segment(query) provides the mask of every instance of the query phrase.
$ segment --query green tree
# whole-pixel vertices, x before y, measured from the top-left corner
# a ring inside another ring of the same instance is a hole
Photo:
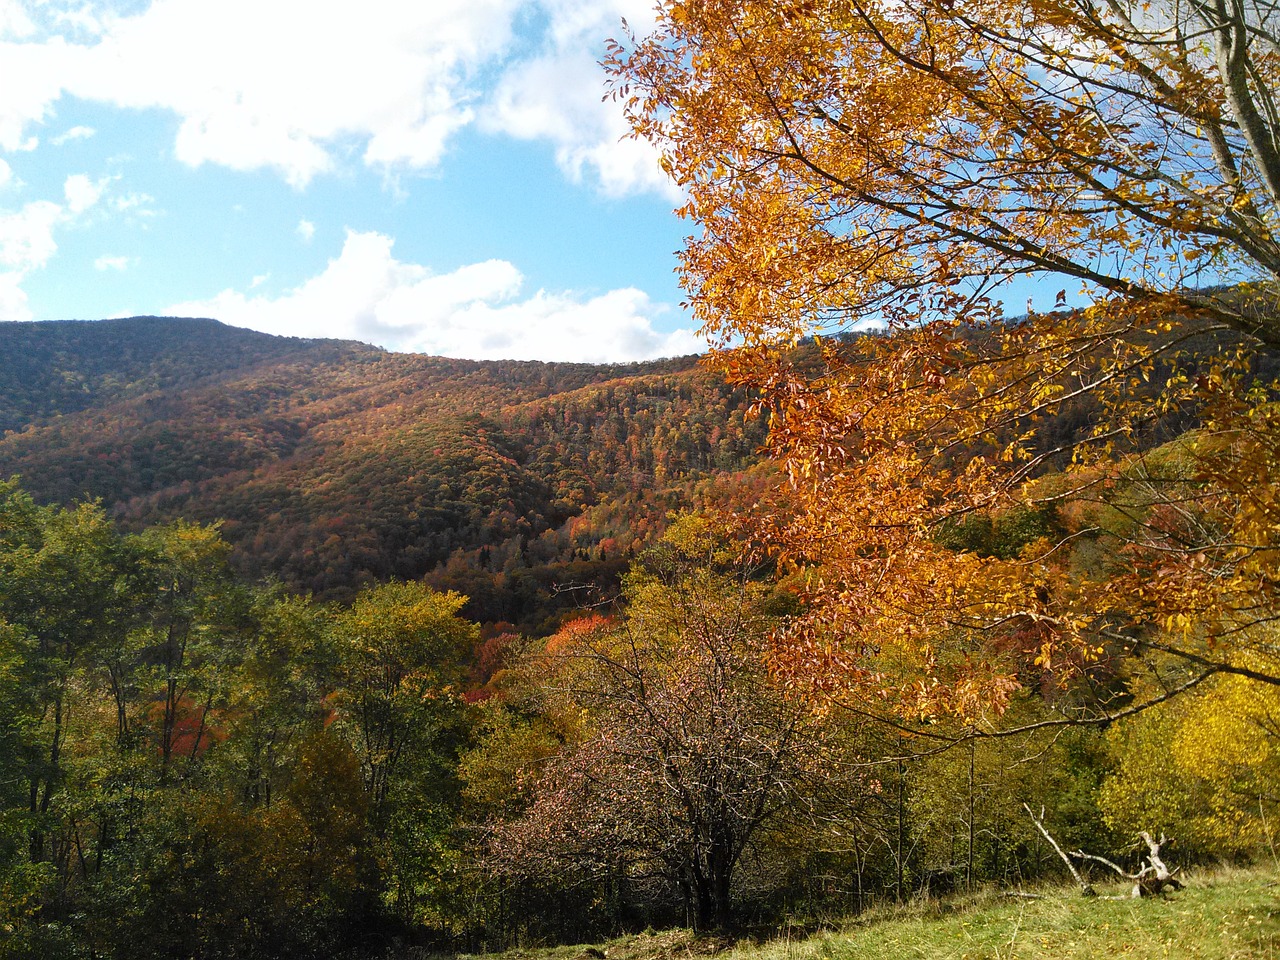
[[[6,621],[30,642],[28,695],[36,717],[29,734],[22,778],[26,783],[28,826],[28,857],[31,863],[49,863],[57,875],[57,904],[62,904],[75,858],[83,858],[83,844],[77,845],[73,826],[63,814],[70,764],[78,758],[67,752],[73,730],[92,719],[91,679],[101,653],[138,622],[140,594],[135,557],[97,505],[87,504],[72,508],[39,507],[11,481],[0,485],[0,621]]]
[[[427,908],[442,886],[441,866],[454,855],[446,834],[454,821],[458,792],[455,772],[458,753],[465,745],[467,722],[460,689],[466,662],[478,639],[478,628],[457,615],[466,598],[454,593],[438,593],[418,583],[393,582],[364,590],[349,607],[335,614],[333,628],[338,686],[334,699],[339,726],[346,731],[359,758],[375,835],[379,838],[388,902],[400,917],[411,919]]]
[[[247,598],[235,582],[228,565],[230,549],[216,528],[181,522],[148,530],[137,539],[148,560],[148,574],[155,592],[140,657],[146,666],[144,686],[158,688],[159,698],[154,734],[159,755],[161,783],[167,781],[179,756],[191,767],[209,743],[211,712],[224,696],[218,667],[244,640],[246,631],[236,629],[247,625]]]

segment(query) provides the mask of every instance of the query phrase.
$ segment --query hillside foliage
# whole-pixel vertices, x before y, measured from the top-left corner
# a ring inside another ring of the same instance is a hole
[[[304,958],[567,942],[671,924],[722,932],[1063,875],[1040,824],[1067,850],[1098,852],[1133,871],[1133,837],[1169,834],[1165,856],[1181,864],[1267,855],[1278,813],[1275,633],[1264,603],[1274,575],[1267,550],[1232,554],[1230,535],[1262,538],[1273,515],[1274,360],[1235,335],[1207,338],[1125,386],[1130,404],[1158,411],[1102,452],[1072,457],[1117,409],[1095,392],[934,451],[939,473],[888,471],[902,450],[857,462],[847,435],[809,475],[780,453],[781,472],[756,457],[791,443],[764,391],[748,391],[687,360],[628,367],[470,363],[266,338],[225,369],[200,366],[189,343],[145,355],[117,385],[109,377],[0,441],[0,457],[23,477],[0,484],[0,958]],[[884,386],[883,360],[914,333],[789,344],[774,357],[796,372]],[[929,499],[1015,444],[1031,457],[1017,490],[952,511]],[[57,329],[63,368],[110,370],[90,327]],[[143,321],[135,336],[182,341],[186,326]],[[905,530],[882,525],[914,504],[924,509]],[[992,350],[990,330],[964,334],[974,351]],[[132,328],[128,320],[102,334],[111,345]],[[246,336],[197,323],[200,337]],[[851,514],[876,536],[852,536]]]
[[[750,469],[763,441],[762,425],[747,420],[747,396],[687,359],[637,365],[485,363],[391,354],[358,345],[268,337],[204,321],[138,319],[89,324],[6,325],[0,329],[0,349],[25,358],[22,371],[0,380],[0,411],[24,427],[0,438],[0,476],[16,475],[44,503],[100,499],[113,517],[134,528],[178,518],[221,524],[238,569],[326,598],[350,598],[364,584],[431,574],[442,585],[466,585],[473,619],[551,629],[558,607],[539,598],[554,583],[576,586],[603,600],[616,593],[618,571],[665,525],[667,512],[692,504],[701,481]],[[78,385],[61,392],[47,390],[52,380]]]

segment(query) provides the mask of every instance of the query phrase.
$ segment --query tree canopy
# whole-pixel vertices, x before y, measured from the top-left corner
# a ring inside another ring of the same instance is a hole
[[[665,146],[668,170],[690,195],[686,210],[705,230],[687,251],[686,266],[701,317],[714,331],[748,338],[864,319],[873,307],[906,320],[933,306],[957,315],[996,283],[1047,271],[1084,282],[1095,295],[1120,297],[1131,315],[1134,302],[1155,301],[1161,311],[1206,316],[1280,345],[1273,290],[1243,300],[1206,284],[1274,277],[1280,269],[1275,229],[1280,180],[1277,120],[1277,13],[1273,4],[1240,0],[1140,3],[1127,0],[988,0],[960,5],[948,0],[791,0],[676,0],[663,5],[659,30],[634,49],[614,51],[638,132]]]
[[[1164,684],[1177,686],[1225,669],[1273,681],[1280,676],[1264,624],[1275,611],[1276,489],[1274,377],[1277,319],[1277,13],[1269,3],[1012,0],[960,4],[945,0],[672,0],[661,7],[656,33],[612,48],[611,65],[637,134],[656,142],[698,228],[682,256],[689,298],[732,380],[758,389],[771,426],[770,446],[793,482],[764,528],[774,550],[811,573],[808,614],[786,637],[778,664],[830,687],[864,683],[896,689],[907,712],[998,710],[1035,672],[1058,680],[1158,647]],[[1017,280],[1082,289],[1092,306],[1005,318],[998,298]],[[995,553],[969,537],[980,521],[1023,531]]]

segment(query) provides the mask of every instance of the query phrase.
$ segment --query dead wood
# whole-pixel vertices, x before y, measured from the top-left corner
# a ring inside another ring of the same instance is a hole
[[[1063,861],[1081,889],[1082,895],[1086,897],[1095,897],[1096,893],[1086,879],[1082,876],[1066,853],[1049,832],[1043,823],[1044,811],[1042,806],[1039,819],[1033,814],[1028,804],[1024,803],[1024,808],[1034,824],[1042,835]]]
[[[1158,842],[1145,830],[1138,835],[1147,847],[1148,851],[1145,865],[1136,873],[1127,871],[1110,859],[1080,850],[1065,852],[1043,824],[1044,810],[1042,806],[1039,819],[1031,811],[1030,807],[1024,803],[1024,807],[1033,823],[1067,866],[1085,896],[1096,897],[1096,893],[1072,862],[1072,858],[1083,861],[1091,861],[1104,865],[1123,878],[1135,882],[1130,898],[1149,897],[1165,894],[1168,890],[1181,890],[1183,885],[1176,875],[1178,870],[1170,870],[1161,855],[1161,847],[1169,841],[1162,833]]]

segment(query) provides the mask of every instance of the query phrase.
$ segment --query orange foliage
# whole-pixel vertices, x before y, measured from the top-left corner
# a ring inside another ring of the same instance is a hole
[[[805,577],[805,615],[780,638],[777,668],[794,682],[887,695],[907,714],[999,712],[1032,668],[1059,680],[1152,642],[1194,671],[1242,670],[1231,651],[1264,645],[1257,631],[1276,611],[1275,557],[1280,529],[1271,522],[1278,439],[1268,388],[1249,390],[1254,371],[1280,343],[1275,280],[1280,276],[1280,153],[1271,94],[1280,80],[1275,29],[1264,7],[1006,0],[959,4],[946,0],[666,0],[653,35],[610,49],[616,95],[689,199],[679,212],[700,226],[683,253],[684,285],[730,382],[757,391],[756,411],[770,423],[769,450],[788,476],[788,489],[762,502],[760,540]],[[1081,286],[1095,306],[1006,319],[994,297],[1004,283],[1050,273]],[[1042,525],[992,551],[967,534],[1017,512],[1044,516]],[[1069,503],[1095,503],[1102,522],[1072,530],[1055,512]],[[1199,421],[1178,450],[1151,448]]]

